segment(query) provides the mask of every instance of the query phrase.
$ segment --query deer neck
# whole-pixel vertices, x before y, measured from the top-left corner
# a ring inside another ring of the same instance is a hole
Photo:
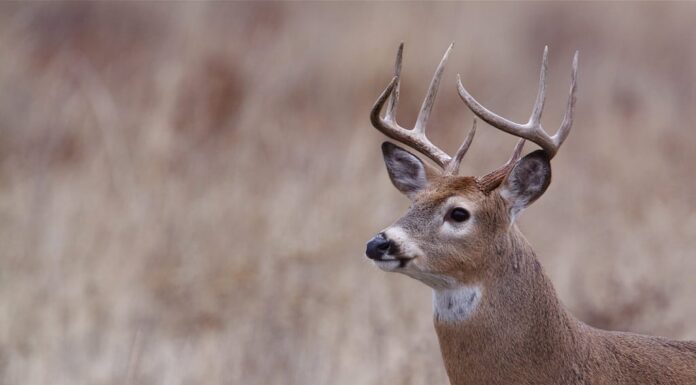
[[[448,375],[452,384],[471,384],[526,383],[523,378],[537,379],[546,377],[550,380],[558,377],[560,371],[567,369],[565,364],[575,355],[582,354],[582,337],[579,324],[564,308],[557,298],[550,281],[545,275],[530,246],[515,226],[496,243],[497,248],[490,258],[498,267],[486,275],[468,284],[463,284],[453,288],[434,291],[433,301],[435,326]]]

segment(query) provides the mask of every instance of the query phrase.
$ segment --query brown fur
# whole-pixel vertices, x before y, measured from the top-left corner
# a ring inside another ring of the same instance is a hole
[[[475,284],[482,288],[481,300],[470,318],[455,322],[440,320],[436,313],[434,322],[447,372],[452,384],[688,384],[696,384],[696,342],[673,341],[657,337],[599,330],[584,324],[572,316],[558,300],[555,291],[527,241],[507,215],[509,204],[496,191],[482,192],[474,177],[439,177],[429,173],[429,186],[415,197],[411,210],[395,224],[404,228],[423,251],[423,255],[411,261],[420,270],[450,277],[460,284]],[[442,203],[454,195],[464,197],[473,207],[472,217],[476,218],[474,231],[461,239],[438,239],[435,222],[441,221]]]

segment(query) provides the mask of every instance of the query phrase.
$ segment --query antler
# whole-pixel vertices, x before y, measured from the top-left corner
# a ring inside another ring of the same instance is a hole
[[[475,122],[467,137],[452,158],[442,150],[430,142],[426,135],[426,127],[435,99],[446,61],[454,44],[449,46],[437,68],[429,86],[428,92],[423,102],[413,130],[405,129],[396,123],[396,108],[398,103],[401,67],[403,52],[403,43],[400,43],[397,53],[394,76],[389,84],[376,101],[371,112],[370,117],[373,126],[390,138],[407,145],[413,148],[434,161],[438,165],[444,169],[446,175],[454,175],[458,173],[460,163],[472,142],[476,127]],[[388,100],[386,112],[382,118],[381,114],[384,104]]]
[[[520,139],[517,143],[509,160],[497,169],[483,176],[476,179],[478,185],[481,190],[485,192],[488,192],[498,187],[507,176],[520,158],[525,143],[525,139]]]
[[[496,128],[511,134],[531,141],[539,145],[547,154],[552,159],[568,135],[572,126],[574,107],[576,99],[576,87],[578,51],[576,51],[573,59],[571,84],[567,106],[561,126],[555,135],[549,136],[541,125],[540,121],[545,101],[548,47],[547,45],[544,50],[540,76],[538,92],[531,116],[526,124],[515,123],[500,116],[487,109],[474,99],[464,87],[458,75],[458,87],[459,95],[469,108],[480,118]]]

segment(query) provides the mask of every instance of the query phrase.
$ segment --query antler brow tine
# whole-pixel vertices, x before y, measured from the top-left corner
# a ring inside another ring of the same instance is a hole
[[[520,158],[525,143],[525,139],[519,139],[514,149],[512,154],[506,163],[495,170],[481,177],[477,178],[477,181],[481,190],[487,192],[499,186],[501,182],[505,179]]]
[[[448,164],[445,170],[445,175],[458,175],[460,165],[463,158],[470,146],[476,133],[477,123],[476,118],[473,121],[472,127],[464,141],[459,148],[452,159]]]

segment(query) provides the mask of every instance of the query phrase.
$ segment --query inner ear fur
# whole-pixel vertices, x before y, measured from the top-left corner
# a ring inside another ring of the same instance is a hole
[[[510,203],[511,211],[513,218],[521,211],[530,205],[540,197],[545,192],[549,185],[551,180],[551,171],[550,160],[547,154],[542,150],[537,150],[527,155],[518,161],[506,178],[500,187],[500,193],[503,198]]]
[[[438,173],[418,158],[417,156],[406,150],[390,142],[384,142],[382,145],[382,150],[385,163],[389,176],[394,186],[401,192],[413,199],[417,193],[425,189]]]

